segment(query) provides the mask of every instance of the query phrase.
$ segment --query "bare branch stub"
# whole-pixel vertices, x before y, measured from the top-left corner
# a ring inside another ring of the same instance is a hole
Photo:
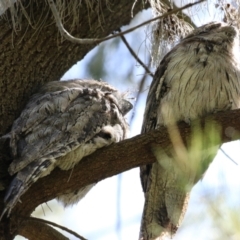
[[[60,225],[53,222],[38,218],[34,217],[23,217],[22,219],[25,221],[37,222],[39,223],[51,225],[58,228],[63,230],[71,234],[81,240],[87,240],[87,239],[75,232],[65,227]]]
[[[48,240],[53,240],[51,239],[58,240],[69,240],[69,238],[65,236],[61,233],[47,224],[44,223],[39,221],[35,221],[30,218],[23,218],[25,219],[21,219],[22,223],[20,226],[18,234],[27,238],[28,239]]]

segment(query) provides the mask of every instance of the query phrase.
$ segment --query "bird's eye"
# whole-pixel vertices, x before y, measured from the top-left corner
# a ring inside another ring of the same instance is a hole
[[[101,131],[98,135],[98,136],[103,138],[106,139],[111,139],[112,135],[108,132]]]

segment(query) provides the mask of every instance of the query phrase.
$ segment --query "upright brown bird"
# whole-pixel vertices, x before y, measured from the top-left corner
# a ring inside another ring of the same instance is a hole
[[[54,168],[58,167],[63,170],[68,170],[72,168],[84,157],[103,147],[115,142],[118,142],[126,138],[128,125],[124,117],[132,108],[132,104],[126,100],[126,94],[121,93],[105,82],[93,80],[73,80],[69,81],[61,81],[51,82],[45,85],[40,91],[32,97],[18,119],[14,122],[10,133],[3,137],[10,138],[10,147],[12,152],[13,160],[9,168],[9,173],[15,176],[10,185],[5,195],[5,202],[6,206],[2,216],[6,211],[9,214],[20,198],[29,188],[37,180],[51,173]],[[66,205],[72,204],[80,200],[90,189],[95,184],[92,184],[74,192],[69,192],[57,198]]]
[[[239,38],[237,29],[224,23],[213,22],[196,29],[172,49],[162,60],[154,76],[148,95],[142,130],[142,133],[157,129],[161,126],[168,126],[177,121],[184,121],[188,122],[215,112],[230,109],[235,109],[240,107],[240,85],[239,50]],[[167,159],[160,159],[154,164],[141,167],[141,177],[142,185],[145,195],[145,202],[141,226],[140,239],[145,240],[162,239],[169,234],[173,235],[177,230],[185,213],[188,199],[188,193],[186,190],[186,183],[183,179],[184,173],[174,161],[176,161],[171,153],[166,152]],[[205,167],[195,179],[189,179],[189,183],[193,183],[199,180],[214,156],[204,156],[201,160]]]

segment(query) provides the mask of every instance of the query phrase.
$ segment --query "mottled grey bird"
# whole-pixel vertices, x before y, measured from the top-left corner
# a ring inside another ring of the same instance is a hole
[[[240,107],[240,83],[239,52],[239,38],[237,29],[224,23],[212,22],[194,30],[193,32],[183,39],[163,58],[154,76],[148,95],[142,129],[142,133],[164,126],[168,126],[179,121],[184,121],[188,122],[215,112],[230,109],[235,109]],[[186,188],[187,183],[193,184],[201,178],[209,163],[214,158],[212,154],[206,155],[202,157],[201,162],[205,165],[198,175],[193,179],[188,178],[176,162],[171,151],[165,150],[166,159],[160,159],[154,164],[141,167],[141,179],[143,188],[145,195],[145,202],[141,226],[140,239],[144,240],[157,239],[164,239],[165,236],[174,234],[177,230],[181,222],[187,207],[188,198],[188,192]]]
[[[124,116],[132,108],[132,104],[126,100],[126,94],[121,93],[105,82],[93,80],[71,80],[69,81],[61,81],[51,82],[45,85],[40,91],[32,97],[18,119],[14,121],[11,132],[4,136],[10,138],[10,147],[12,152],[13,160],[9,168],[9,173],[15,176],[6,192],[4,201],[6,205],[4,211],[9,214],[18,201],[22,194],[26,192],[31,185],[39,179],[51,173],[54,168],[58,167],[63,170],[67,170],[71,169],[84,157],[103,147],[115,142],[118,142],[126,138],[128,126]],[[72,204],[79,201],[90,189],[95,184],[91,184],[75,192],[69,192],[57,198],[66,205]]]

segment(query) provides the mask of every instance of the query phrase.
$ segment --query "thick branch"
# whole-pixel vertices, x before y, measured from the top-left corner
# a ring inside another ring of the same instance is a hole
[[[28,216],[39,204],[54,198],[68,190],[75,190],[87,185],[128,170],[141,165],[149,163],[153,163],[155,159],[151,151],[152,145],[157,145],[163,149],[171,148],[171,142],[167,129],[163,127],[159,130],[153,131],[147,134],[137,136],[119,143],[100,150],[85,158],[74,168],[73,172],[69,171],[62,171],[58,169],[54,170],[50,175],[40,180],[30,188],[28,192],[22,197],[22,203],[19,203],[13,210],[11,217],[12,221],[17,221],[17,215]],[[218,125],[222,127],[220,134],[222,143],[231,141],[240,138],[240,125],[238,120],[240,117],[240,109],[237,110],[222,112],[212,115],[201,121],[201,126],[203,129],[206,123],[214,121]],[[185,123],[178,124],[179,131],[184,143],[191,135],[194,122],[190,126]],[[70,173],[71,175],[70,181],[69,178]]]

